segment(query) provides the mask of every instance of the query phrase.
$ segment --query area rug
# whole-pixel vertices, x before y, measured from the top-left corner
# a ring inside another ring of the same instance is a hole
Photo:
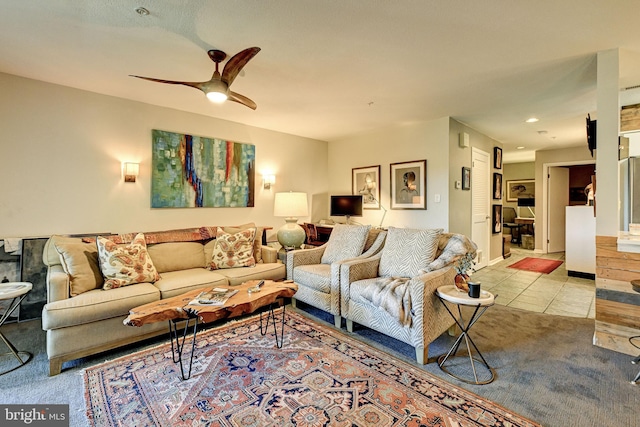
[[[527,257],[507,267],[511,268],[546,274],[549,274],[561,265],[562,265],[563,261],[554,260],[548,259]]]
[[[171,349],[168,343],[86,369],[84,373],[85,393],[88,418],[92,426],[239,426],[243,427],[288,426],[316,427],[389,426],[540,426],[535,423],[465,390],[456,387],[414,366],[396,359],[343,333],[298,314],[287,311],[283,347],[277,350],[272,333],[261,336],[259,320],[254,316],[206,331],[198,335],[192,377],[182,382],[177,366],[172,361]]]

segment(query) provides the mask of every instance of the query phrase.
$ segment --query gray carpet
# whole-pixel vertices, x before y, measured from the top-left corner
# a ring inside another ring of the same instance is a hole
[[[630,364],[631,357],[596,347],[591,344],[594,326],[593,320],[546,315],[496,305],[490,308],[475,326],[471,335],[489,363],[497,371],[497,378],[493,383],[481,386],[471,385],[457,381],[440,370],[435,362],[428,363],[424,369],[453,384],[473,392],[546,426],[637,426],[640,422],[640,386],[634,386],[629,383],[640,367]],[[33,352],[34,358],[24,367],[0,377],[0,403],[70,404],[70,426],[88,426],[85,414],[82,369],[164,341],[160,338],[63,365],[63,374],[48,378],[48,363],[45,352],[45,334],[40,328],[40,320],[5,325],[2,330],[19,349]],[[356,327],[355,335],[401,359],[413,361],[413,348],[362,327]],[[444,334],[430,346],[430,357],[447,352],[454,338]],[[331,324],[334,318],[300,303],[302,311]],[[0,360],[0,370],[10,360],[4,355]]]

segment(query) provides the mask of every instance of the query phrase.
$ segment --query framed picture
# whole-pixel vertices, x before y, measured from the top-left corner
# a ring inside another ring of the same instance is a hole
[[[177,133],[153,129],[152,133],[151,186],[151,208],[191,208],[254,207],[255,179],[255,145],[236,142],[224,139]]]
[[[493,205],[492,208],[492,232],[493,234],[497,234],[502,232],[502,205]]]
[[[502,149],[498,147],[494,147],[494,168],[497,169],[501,169],[502,167]]]
[[[535,180],[511,180],[506,182],[506,201],[511,202],[517,202],[519,197],[530,198],[535,198]]]
[[[427,183],[426,174],[426,160],[415,161],[390,164],[391,186],[391,209],[419,209],[426,210],[426,187]]]
[[[363,196],[363,209],[380,209],[380,165],[379,165],[352,169],[352,193],[355,195],[359,194]]]
[[[502,174],[498,173],[494,173],[493,176],[493,199],[502,199]]]
[[[462,167],[462,190],[470,190],[471,186],[471,169],[468,167]]]

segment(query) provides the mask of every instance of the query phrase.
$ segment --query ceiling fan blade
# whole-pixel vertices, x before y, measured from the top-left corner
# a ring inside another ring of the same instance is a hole
[[[203,91],[204,92],[203,88],[203,84],[207,83],[209,82],[194,82],[174,81],[166,80],[146,77],[134,75],[130,75],[130,76],[150,81],[162,83],[169,84],[183,85],[195,88]]]
[[[244,66],[261,50],[259,47],[252,47],[244,50],[238,53],[231,58],[225,65],[222,75],[221,79],[230,86]]]
[[[246,106],[254,110],[257,108],[257,104],[252,100],[247,97],[232,91],[229,91],[228,96],[228,100],[236,102]]]

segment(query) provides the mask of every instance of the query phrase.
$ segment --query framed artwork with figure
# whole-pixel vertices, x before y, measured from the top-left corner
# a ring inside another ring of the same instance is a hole
[[[502,149],[499,147],[494,147],[494,168],[497,169],[502,169]]]
[[[352,169],[352,192],[355,196],[359,194],[363,196],[363,209],[380,209],[380,165],[375,166],[361,167]]]
[[[498,173],[494,173],[493,176],[493,199],[502,199],[502,174]]]
[[[502,205],[493,205],[492,208],[492,234],[497,234],[502,232]]]
[[[426,176],[426,160],[395,163],[390,164],[390,179],[391,209],[418,209],[427,210],[426,199],[427,195],[426,190],[427,181]]]

